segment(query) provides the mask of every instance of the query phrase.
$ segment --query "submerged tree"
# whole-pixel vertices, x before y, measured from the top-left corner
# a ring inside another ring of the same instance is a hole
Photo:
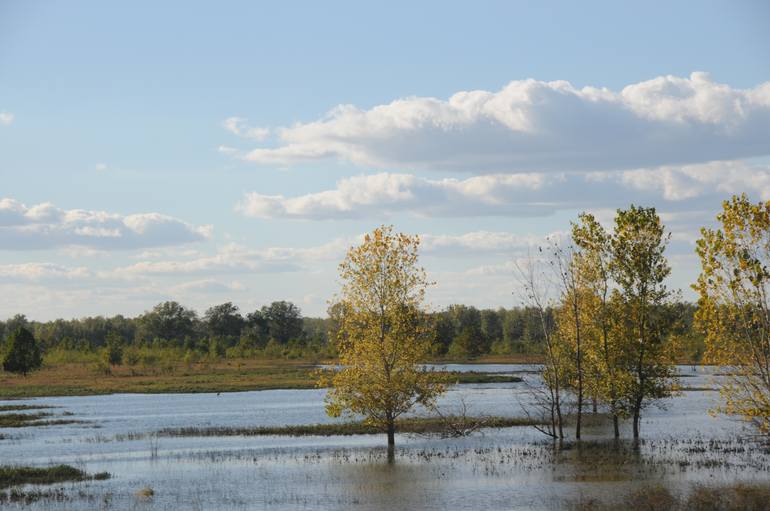
[[[418,265],[419,237],[393,232],[392,227],[383,226],[366,235],[361,245],[350,248],[339,268],[342,287],[336,307],[336,338],[341,368],[321,381],[321,385],[331,384],[326,406],[328,415],[336,417],[346,413],[363,415],[367,423],[380,427],[387,434],[389,459],[393,458],[396,419],[417,405],[431,406],[444,387],[431,372],[419,366],[431,353],[431,337],[424,308],[425,291],[429,284],[424,269]]]
[[[586,394],[588,367],[586,363],[586,348],[584,344],[586,336],[587,309],[586,305],[590,295],[584,284],[580,271],[579,258],[572,247],[562,248],[555,242],[551,243],[551,263],[557,275],[557,283],[559,291],[559,302],[555,312],[556,328],[554,333],[556,337],[555,341],[565,353],[563,373],[567,384],[575,397],[575,438],[580,440],[581,434],[583,407]]]
[[[621,340],[614,327],[617,323],[617,294],[614,300],[611,292],[613,284],[611,273],[611,236],[592,214],[580,214],[577,222],[572,225],[572,240],[578,250],[575,262],[582,286],[585,291],[582,304],[585,317],[583,335],[585,346],[589,393],[599,401],[606,405],[613,420],[614,437],[619,438],[619,420],[623,415],[624,410],[620,403],[629,378],[622,364],[623,356]]]
[[[722,226],[717,229],[701,229],[702,238],[697,242],[697,250],[703,268],[694,288],[701,294],[696,319],[706,333],[706,362],[729,366],[721,391],[725,404],[722,411],[728,414],[737,415],[754,424],[762,434],[770,435],[770,302],[768,298],[770,291],[770,201],[752,204],[745,194],[724,202],[722,212],[716,217]]]
[[[6,353],[3,362],[3,369],[8,372],[19,373],[25,376],[31,371],[39,368],[42,364],[42,358],[40,350],[31,332],[26,327],[17,327],[11,334],[8,339]]]
[[[535,258],[530,254],[525,265],[517,265],[519,283],[523,293],[523,300],[527,308],[536,318],[540,328],[544,346],[542,375],[544,387],[532,386],[531,393],[536,408],[540,416],[535,418],[545,420],[545,427],[535,426],[538,430],[555,439],[564,439],[564,396],[566,388],[569,384],[569,370],[571,359],[569,351],[563,337],[557,335],[556,326],[550,313],[548,279]],[[525,407],[524,412],[530,414]]]
[[[674,375],[674,368],[669,333],[671,321],[666,309],[671,293],[664,284],[671,270],[664,253],[669,238],[654,208],[632,207],[618,211],[615,220],[615,229],[610,242],[612,252],[611,269],[617,288],[614,292],[618,305],[621,345],[617,347],[623,355],[623,365],[631,376],[625,389],[625,401],[633,420],[633,435],[635,439],[639,437],[641,410],[652,401],[670,395],[672,389],[671,380]]]

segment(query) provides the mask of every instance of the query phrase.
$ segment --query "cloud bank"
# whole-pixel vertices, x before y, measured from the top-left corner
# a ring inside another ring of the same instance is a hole
[[[460,179],[430,179],[408,174],[383,173],[357,176],[340,180],[334,189],[292,197],[247,193],[235,208],[246,216],[265,219],[324,219],[363,218],[385,214],[407,213],[427,217],[533,216],[549,215],[558,210],[588,208],[616,207],[621,196],[624,204],[632,201],[657,204],[662,197],[668,208],[676,209],[696,208],[715,209],[725,195],[747,191],[770,200],[770,165],[750,165],[743,162],[712,162],[703,164],[637,169],[618,172],[496,174]]]
[[[175,218],[157,213],[147,213],[128,215],[76,209],[65,210],[48,203],[44,203],[29,207],[11,198],[2,198],[0,202],[0,250],[15,250],[45,249],[65,247],[86,247],[99,250],[134,249],[176,245],[201,241],[209,237],[211,230],[209,226],[197,227]]]
[[[458,92],[446,100],[428,97],[416,97],[401,99],[365,110],[351,105],[339,105],[323,119],[277,129],[278,143],[272,147],[256,148],[242,157],[255,163],[282,166],[316,160],[336,159],[364,166],[392,169],[421,169],[500,173],[620,170],[749,158],[770,154],[770,81],[745,90],[714,82],[706,73],[697,72],[688,77],[664,76],[627,86],[620,91],[591,87],[577,88],[565,81],[546,82],[533,80],[514,81],[495,93],[481,90]],[[237,118],[226,128],[239,135],[245,132]]]

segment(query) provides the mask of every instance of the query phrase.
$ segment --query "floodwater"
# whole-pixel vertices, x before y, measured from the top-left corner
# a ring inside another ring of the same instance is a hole
[[[560,509],[580,498],[608,499],[648,483],[662,484],[682,493],[696,483],[715,485],[738,482],[767,482],[770,478],[770,452],[754,442],[741,423],[707,413],[718,401],[718,393],[710,390],[688,390],[645,411],[641,428],[644,441],[635,448],[629,441],[611,442],[611,425],[588,418],[583,443],[559,446],[531,427],[484,430],[460,439],[398,434],[395,464],[387,463],[384,435],[313,437],[157,437],[137,434],[178,427],[237,427],[332,423],[323,410],[324,390],[275,390],[217,394],[163,394],[44,398],[0,403],[56,406],[51,412],[84,423],[56,426],[0,430],[2,464],[46,465],[65,462],[93,473],[106,471],[112,474],[111,480],[63,484],[65,501],[41,500],[28,505],[8,504],[9,509],[139,509],[144,510],[219,509],[324,509],[388,510],[395,509]],[[445,414],[466,408],[469,415],[523,416],[533,412],[531,389],[539,384],[534,365],[443,365],[447,369],[522,375],[522,383],[457,385],[449,390],[438,405]],[[697,388],[714,387],[715,368],[681,366],[681,386]],[[139,497],[137,491],[148,486],[154,490],[151,498]],[[622,436],[630,437],[630,424],[623,424]]]

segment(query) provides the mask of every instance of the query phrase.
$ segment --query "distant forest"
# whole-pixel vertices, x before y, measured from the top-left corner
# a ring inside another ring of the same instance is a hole
[[[111,317],[100,316],[66,320],[60,319],[45,322],[29,321],[21,314],[0,323],[0,335],[4,339],[19,326],[24,326],[31,331],[44,353],[58,351],[97,352],[107,347],[173,349],[182,350],[196,357],[239,357],[262,356],[297,358],[312,355],[334,357],[335,312],[332,306],[329,318],[304,317],[297,305],[286,301],[278,301],[244,314],[231,302],[210,307],[203,315],[174,301],[159,303],[150,311],[133,318],[118,315]],[[535,310],[523,307],[490,309],[480,309],[465,305],[452,305],[429,316],[435,356],[456,359],[469,359],[486,355],[540,354],[543,348],[542,327]],[[693,327],[693,316],[697,306],[684,301],[668,306],[677,326],[671,334],[679,337],[683,360],[699,361],[703,351],[703,338]]]

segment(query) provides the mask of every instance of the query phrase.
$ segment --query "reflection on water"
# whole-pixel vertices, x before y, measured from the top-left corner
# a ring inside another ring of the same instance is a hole
[[[32,464],[66,463],[81,466],[90,472],[107,471],[114,475],[112,480],[64,486],[72,502],[41,501],[25,508],[38,509],[330,509],[550,509],[562,507],[566,501],[582,496],[604,499],[650,482],[661,482],[674,489],[684,489],[694,482],[724,483],[768,480],[770,454],[750,442],[737,422],[707,415],[719,395],[711,391],[689,391],[667,401],[664,408],[650,407],[641,426],[645,440],[637,446],[627,441],[612,442],[610,425],[589,415],[584,443],[555,446],[532,428],[491,429],[467,438],[455,439],[400,435],[395,465],[387,464],[384,436],[312,437],[223,437],[116,440],[116,435],[157,431],[166,427],[263,426],[334,422],[324,414],[322,390],[281,390],[224,394],[126,395],[49,398],[13,402],[58,406],[57,413],[67,412],[85,424],[0,431],[12,438],[0,441],[3,463]],[[494,365],[451,366],[446,369],[520,373],[527,381],[520,383],[465,385],[451,389],[441,400],[440,406],[449,411],[467,402],[471,414],[521,416],[530,401],[528,386],[538,384],[534,366]],[[684,385],[708,389],[713,369],[682,367]],[[134,494],[146,485],[154,488],[155,496],[145,502]]]

